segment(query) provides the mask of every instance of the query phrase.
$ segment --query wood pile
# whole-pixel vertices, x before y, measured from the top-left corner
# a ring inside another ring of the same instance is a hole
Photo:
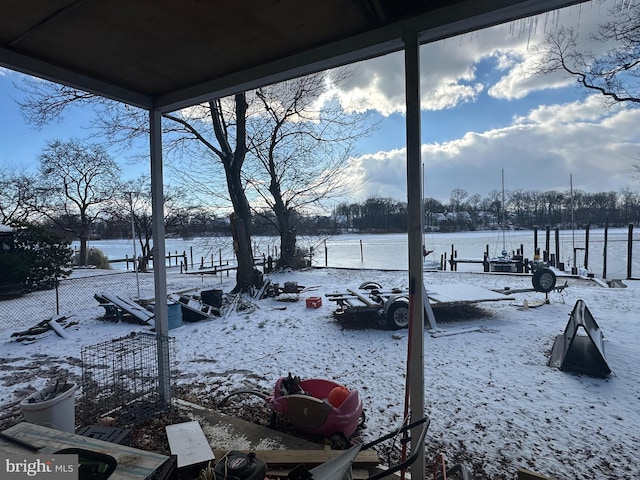
[[[38,340],[39,335],[52,331],[62,338],[66,338],[64,330],[65,329],[78,324],[78,321],[70,321],[68,316],[57,316],[59,317],[49,318],[44,320],[26,330],[12,333],[11,336],[16,342],[32,343]]]

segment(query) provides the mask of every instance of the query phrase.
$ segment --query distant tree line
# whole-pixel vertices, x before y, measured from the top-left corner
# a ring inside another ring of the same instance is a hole
[[[187,210],[176,210],[167,215],[165,219],[165,232],[168,237],[188,238],[214,236],[230,236],[230,223],[227,215],[210,209],[200,207]],[[293,225],[298,235],[329,235],[337,233],[340,227],[332,216],[303,214],[296,213],[293,217]],[[112,239],[130,238],[132,234],[130,219],[123,215],[110,215],[96,222],[93,229],[93,238]],[[269,220],[270,212],[260,212],[252,216],[252,231],[255,236],[278,236],[278,231],[273,222]],[[149,226],[149,235],[151,235],[150,224]]]
[[[189,194],[188,198],[175,188],[165,196],[165,225],[168,234],[193,235],[208,225],[222,227],[222,222],[211,223],[210,218],[223,212],[228,222],[223,229],[232,235],[237,264],[235,291],[248,292],[257,287],[251,237],[261,232],[253,229],[254,224],[268,222],[273,225],[267,229],[281,238],[276,268],[299,268],[306,264],[303,249],[296,247],[296,235],[304,227],[296,223],[305,210],[318,209],[329,199],[342,197],[354,187],[345,166],[353,154],[355,142],[373,131],[375,127],[368,114],[348,111],[329,97],[333,85],[339,85],[351,76],[349,68],[328,72],[322,72],[222,98],[217,98],[180,111],[163,114],[161,125],[163,148],[163,160]],[[86,239],[90,230],[96,231],[99,223],[110,223],[131,210],[141,246],[143,260],[148,259],[152,248],[149,186],[137,182],[126,189],[104,188],[110,179],[104,174],[85,178],[78,169],[70,176],[71,168],[61,171],[56,164],[88,167],[80,161],[85,155],[68,155],[75,145],[58,141],[57,146],[52,145],[40,161],[53,165],[37,180],[41,185],[47,175],[53,176],[50,188],[41,190],[45,195],[66,182],[61,191],[72,192],[73,199],[67,197],[65,212],[79,216],[79,223],[72,233],[80,239],[81,261],[87,262]],[[27,123],[39,128],[59,119],[68,108],[81,105],[90,106],[95,113],[91,125],[96,135],[108,145],[128,152],[143,139],[147,145],[149,132],[148,112],[61,85],[51,84],[26,78],[20,88],[24,94],[19,106]],[[84,150],[90,160],[102,160],[90,166],[97,170],[114,160],[96,155],[100,149],[86,144]],[[195,198],[210,208],[201,208],[193,204]],[[174,204],[167,208],[167,197],[174,198]],[[101,209],[115,205],[115,210],[110,213]],[[116,165],[108,171],[119,173]],[[262,215],[261,209],[268,209],[268,215]],[[58,227],[68,228],[68,221]]]
[[[589,193],[579,190],[573,192],[552,190],[542,192],[519,190],[505,192],[504,209],[501,192],[494,190],[484,197],[478,194],[470,196],[463,189],[454,189],[448,203],[427,197],[423,202],[425,228],[440,231],[455,231],[497,229],[503,225],[507,228],[530,229],[536,226],[551,226],[565,228],[590,224],[594,226],[603,225],[607,222],[612,226],[622,226],[632,223],[637,225],[640,221],[640,194],[627,189],[616,192]],[[365,232],[406,232],[406,202],[390,198],[372,197],[362,202],[340,204],[335,207],[334,214],[336,224],[341,230]]]

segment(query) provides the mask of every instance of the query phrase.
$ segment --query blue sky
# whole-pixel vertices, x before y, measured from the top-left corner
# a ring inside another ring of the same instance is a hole
[[[462,188],[470,194],[484,195],[500,188],[500,172],[504,167],[507,190],[569,190],[569,175],[573,176],[574,187],[588,191],[639,190],[633,165],[640,161],[640,111],[626,106],[604,107],[602,97],[591,96],[575,86],[575,80],[559,75],[531,78],[532,48],[548,30],[561,25],[573,25],[578,29],[583,47],[590,48],[588,35],[602,19],[613,0],[586,4],[424,46],[421,50],[422,139],[425,170],[425,195],[447,202],[453,189]],[[358,156],[351,159],[348,168],[358,187],[347,201],[361,201],[372,195],[406,199],[403,54],[398,53],[356,64],[351,82],[335,92],[346,109],[371,112],[380,122],[379,130],[358,144]],[[35,166],[39,155],[49,140],[87,137],[92,111],[69,110],[62,121],[38,131],[26,125],[14,100],[22,94],[13,85],[21,79],[20,74],[0,69],[0,166]],[[124,165],[129,161],[119,152],[115,158]],[[141,172],[147,165],[125,169],[130,172]]]

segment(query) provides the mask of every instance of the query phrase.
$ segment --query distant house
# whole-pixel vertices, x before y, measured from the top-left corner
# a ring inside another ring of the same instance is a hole
[[[470,214],[466,211],[462,211],[457,213],[457,220],[463,221],[466,222],[472,222],[472,219]]]
[[[14,233],[15,235],[14,228],[1,224],[0,224],[0,254],[5,253],[13,249]]]
[[[471,222],[471,217],[469,213],[465,211],[460,211],[462,212],[451,212],[447,213],[445,219],[450,221],[467,222]]]

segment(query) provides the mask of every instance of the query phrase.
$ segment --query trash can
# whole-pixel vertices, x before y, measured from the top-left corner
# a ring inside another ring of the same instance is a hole
[[[48,387],[29,396],[20,402],[20,408],[26,422],[32,423],[51,428],[72,433],[75,433],[75,398],[76,384],[59,384],[57,383]]]
[[[178,303],[172,302],[174,303],[168,303],[168,329],[171,330],[179,327],[183,325],[182,306]]]

